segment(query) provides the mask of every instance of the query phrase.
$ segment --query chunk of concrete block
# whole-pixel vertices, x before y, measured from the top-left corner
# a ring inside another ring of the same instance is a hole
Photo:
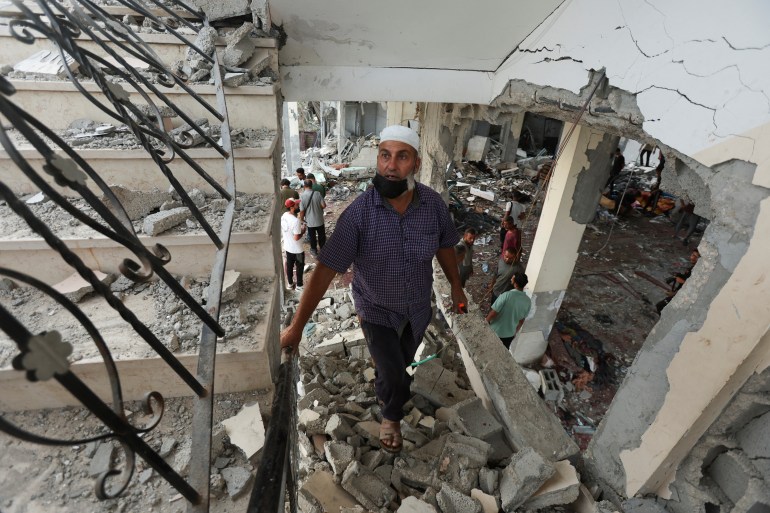
[[[238,87],[246,83],[249,79],[249,74],[244,72],[231,72],[225,74],[223,78],[223,85],[227,87]]]
[[[557,505],[570,504],[578,499],[580,485],[579,476],[575,468],[566,460],[554,463],[555,472],[553,476],[549,479],[523,504],[523,508],[529,510],[535,510]]]
[[[263,446],[265,441],[265,430],[263,421],[261,415],[259,404],[255,402],[254,404],[243,407],[237,415],[222,421],[231,442],[242,450],[246,458],[250,458],[259,452]]]
[[[210,22],[230,18],[247,15],[251,13],[251,8],[250,4],[251,0],[231,0],[224,2],[217,0],[192,0],[192,2],[202,10]]]
[[[129,219],[133,221],[140,219],[156,209],[157,211],[164,202],[171,200],[171,195],[166,191],[157,190],[145,191],[138,191],[132,190],[120,185],[111,185],[109,188],[121,204]],[[110,202],[105,198],[103,200],[108,207],[112,206]]]
[[[357,461],[353,461],[344,472],[342,480],[342,487],[352,495],[361,505],[370,510],[375,510],[386,507],[396,498],[396,492],[375,473]]]
[[[77,303],[87,295],[94,291],[93,286],[76,272],[64,280],[53,286],[55,290],[61,293],[71,301]],[[107,284],[111,283],[112,279],[110,275],[94,270],[93,273],[101,283]]]
[[[485,493],[493,495],[497,492],[499,481],[499,471],[497,470],[484,467],[479,470],[479,483],[481,490]]]
[[[481,504],[483,513],[498,513],[500,509],[497,498],[492,495],[485,493],[478,489],[474,488],[471,492],[470,496]]]
[[[149,215],[144,219],[143,226],[143,232],[148,235],[152,236],[156,236],[184,222],[192,216],[190,212],[186,207],[182,207],[163,211]]]
[[[420,395],[436,406],[448,407],[461,401],[470,398],[474,395],[472,391],[462,389],[456,385],[456,379],[457,377],[455,373],[443,367],[439,360],[434,359],[419,366],[414,376],[414,380],[412,386],[412,392]]]
[[[446,437],[444,446],[436,463],[436,476],[439,480],[450,484],[454,487],[467,495],[471,489],[478,486],[478,477],[480,469],[486,465],[491,448],[489,444],[481,440],[456,433],[451,433]]]
[[[475,187],[470,187],[470,193],[474,196],[484,199],[488,201],[494,201],[495,197],[494,192],[480,189]]]
[[[341,508],[348,508],[356,506],[356,500],[338,484],[334,482],[334,478],[332,474],[328,472],[320,471],[312,474],[305,482],[300,490],[300,495],[310,500],[321,509],[317,511],[340,511]],[[308,508],[301,508],[301,511],[312,511]]]
[[[337,308],[335,313],[336,317],[340,320],[345,320],[352,316],[356,312],[349,303],[343,303]]]
[[[220,303],[223,304],[235,300],[240,289],[240,279],[241,273],[234,270],[227,270],[223,276],[221,296],[220,297]],[[204,288],[203,295],[204,298],[208,298],[209,290],[208,286]]]
[[[376,376],[375,369],[370,367],[363,371],[363,375],[366,381],[370,383],[374,381]]]
[[[334,441],[328,441],[324,443],[324,452],[327,460],[330,464],[335,475],[341,475],[353,460],[355,456],[355,449],[351,446],[344,442]]]
[[[63,59],[61,53],[57,50],[42,50],[17,63],[13,66],[14,71],[26,73],[51,76],[63,79],[67,77],[67,69],[74,72],[79,66],[75,59],[65,52]]]
[[[341,416],[337,414],[334,414],[330,416],[325,428],[325,433],[330,436],[335,440],[345,440],[349,437],[355,435],[355,432],[345,419]]]
[[[90,476],[95,477],[109,470],[111,465],[112,460],[114,453],[114,445],[110,442],[102,442],[98,447],[90,462],[88,472]]]
[[[331,396],[327,390],[323,388],[318,388],[309,392],[298,401],[298,408],[300,410],[312,407],[317,400],[319,405],[327,405],[331,400]]]
[[[379,436],[380,424],[375,421],[363,421],[354,425],[354,429],[355,433],[363,437],[367,442],[367,443],[373,447],[379,447]]]
[[[541,386],[540,386],[546,401],[559,402],[564,398],[564,392],[557,372],[552,369],[544,369],[539,371]]]
[[[227,45],[223,53],[223,63],[227,66],[236,67],[248,60],[254,52],[255,48],[255,41],[249,36],[254,28],[253,22],[244,22],[241,26],[226,37],[226,41]]]
[[[430,487],[438,488],[441,484],[436,478],[435,473],[434,464],[407,457],[405,458],[397,458],[394,462],[394,471],[399,473],[401,483],[410,487],[424,490]]]
[[[477,135],[470,138],[467,144],[466,159],[469,161],[483,161],[485,158],[490,146],[490,138],[478,135]]]
[[[485,408],[480,398],[474,397],[451,406],[456,411],[464,432],[469,436],[484,440],[489,442],[497,434],[503,431],[502,425]]]
[[[482,513],[482,506],[479,501],[444,483],[436,496],[439,507],[443,513]]]
[[[525,448],[514,454],[510,464],[502,471],[500,479],[500,491],[503,509],[507,512],[513,512],[535,493],[544,483],[554,475],[555,467],[532,448]]]
[[[438,513],[434,506],[417,498],[417,497],[410,496],[402,500],[401,504],[396,513]]]
[[[345,349],[344,340],[339,333],[333,337],[325,340],[320,343],[313,348],[314,352],[324,355],[329,354],[345,354]]]
[[[249,468],[245,467],[229,467],[221,470],[220,472],[225,481],[230,498],[235,498],[237,497],[247,490],[253,478],[253,476]]]

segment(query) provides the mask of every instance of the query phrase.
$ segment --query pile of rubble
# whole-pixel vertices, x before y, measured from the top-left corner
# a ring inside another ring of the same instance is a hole
[[[129,218],[133,223],[136,233],[151,236],[163,234],[176,235],[201,233],[202,229],[174,190],[135,191],[119,185],[112,185],[111,189],[121,203]],[[43,193],[39,193],[21,196],[35,215],[40,219],[60,238],[84,238],[97,236],[96,232],[60,208]],[[262,230],[267,224],[274,200],[271,194],[251,194],[237,193],[232,232],[254,232]],[[222,222],[228,201],[217,196],[209,197],[197,188],[187,191],[188,195],[210,225],[217,231]],[[2,203],[0,207],[0,226],[4,239],[27,239],[40,237],[6,205]],[[70,203],[83,213],[102,222],[95,212],[85,199],[71,197]],[[104,202],[109,208],[110,203],[104,198]]]
[[[578,497],[581,485],[576,471],[568,461],[550,462],[530,447],[522,448],[514,454],[505,438],[503,426],[486,409],[470,388],[454,338],[435,323],[428,328],[424,346],[415,360],[425,362],[414,367],[413,396],[404,408],[408,413],[402,422],[403,450],[397,455],[380,450],[379,427],[382,416],[374,391],[375,373],[347,289],[328,292],[305,330],[306,354],[300,359],[301,375],[299,402],[300,509],[306,513],[328,511],[362,512],[366,511],[437,512],[448,513],[541,510],[574,502]]]

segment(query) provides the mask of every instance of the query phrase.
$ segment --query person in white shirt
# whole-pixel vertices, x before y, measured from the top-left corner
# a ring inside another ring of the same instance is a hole
[[[289,210],[281,216],[281,233],[283,242],[283,246],[286,253],[286,268],[287,282],[292,291],[296,288],[302,289],[303,285],[304,255],[304,250],[300,240],[305,231],[304,226],[297,217],[297,213],[301,202],[290,198],[285,201],[285,207]],[[294,267],[296,267],[296,286],[294,279]]]

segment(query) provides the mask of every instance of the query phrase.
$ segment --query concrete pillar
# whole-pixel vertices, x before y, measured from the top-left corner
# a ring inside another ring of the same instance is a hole
[[[448,199],[446,188],[446,174],[447,166],[451,163],[454,150],[454,139],[451,132],[445,123],[445,103],[426,103],[422,112],[420,136],[421,136],[421,148],[420,152],[421,168],[418,176],[420,182],[429,186],[443,195],[445,199]]]
[[[296,102],[284,102],[283,109],[283,129],[284,147],[287,169],[289,175],[293,175],[294,171],[301,166],[300,155],[298,109]]]
[[[527,291],[532,295],[532,309],[521,330],[511,345],[511,351],[518,363],[529,363],[539,360],[545,352],[548,338],[571,277],[578,254],[578,248],[587,222],[592,220],[599,200],[601,188],[609,174],[611,150],[617,143],[617,138],[584,126],[577,126],[561,156],[550,180],[535,238],[526,270],[529,280]]]
[[[338,151],[338,155],[341,163],[342,159],[342,152],[347,142],[345,135],[346,130],[345,127],[345,101],[339,101],[337,107],[337,129]]]
[[[503,136],[504,140],[501,142],[503,147],[502,152],[502,161],[507,162],[512,162],[516,160],[516,151],[518,147],[522,128],[525,114],[525,112],[520,112],[512,115],[511,120],[505,124],[507,129]]]

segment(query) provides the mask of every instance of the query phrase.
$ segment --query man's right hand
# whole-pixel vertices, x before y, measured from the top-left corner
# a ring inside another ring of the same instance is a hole
[[[299,346],[303,331],[294,329],[293,324],[281,331],[280,338],[280,345],[282,351],[290,349],[292,355],[299,355]]]

